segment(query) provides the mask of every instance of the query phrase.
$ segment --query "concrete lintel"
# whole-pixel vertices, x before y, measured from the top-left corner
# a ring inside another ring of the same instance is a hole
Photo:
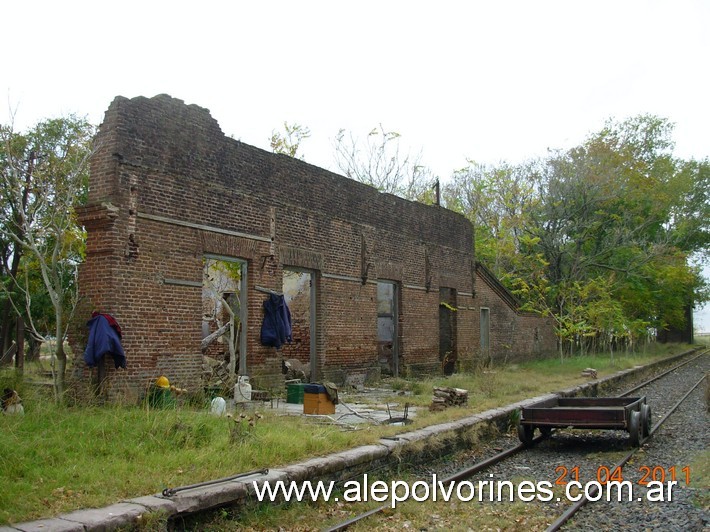
[[[239,232],[218,227],[201,224],[148,213],[138,212],[137,217],[157,222],[196,229],[209,232],[232,236],[264,242],[271,243],[271,239],[267,237]]]

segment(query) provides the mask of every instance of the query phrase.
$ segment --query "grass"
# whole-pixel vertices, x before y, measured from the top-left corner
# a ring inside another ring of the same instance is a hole
[[[690,482],[689,486],[693,489],[693,503],[698,507],[706,510],[710,509],[710,450],[706,449],[695,454],[694,458],[688,464],[690,472]],[[680,470],[683,466],[678,464],[676,469]]]
[[[103,506],[124,498],[162,491],[166,487],[183,485],[273,465],[287,463],[312,454],[325,454],[353,444],[352,435],[338,431],[331,426],[305,426],[298,417],[271,417],[268,412],[245,441],[232,444],[229,437],[229,419],[212,417],[203,411],[175,410],[153,410],[119,407],[63,409],[47,404],[37,409],[29,409],[23,418],[6,416],[2,418],[3,428],[0,444],[0,478],[8,488],[0,491],[0,522],[27,520],[69,511],[77,508]],[[374,436],[361,436],[362,440],[376,440]]]
[[[25,417],[0,415],[0,525],[51,516],[81,508],[105,506],[122,499],[159,492],[163,489],[227,476],[264,467],[272,467],[376,441],[380,437],[458,418],[528,397],[572,386],[585,381],[578,375],[584,367],[595,367],[601,376],[688,348],[676,345],[671,348],[661,346],[651,354],[616,356],[612,366],[607,357],[570,358],[562,364],[557,360],[541,361],[490,370],[486,372],[390,383],[393,387],[412,390],[415,395],[404,397],[393,394],[391,401],[409,402],[421,406],[429,405],[433,386],[454,386],[469,390],[469,406],[432,413],[420,408],[413,424],[407,427],[369,426],[355,432],[344,432],[331,425],[314,425],[299,417],[278,417],[267,409],[260,412],[265,416],[247,437],[235,442],[229,437],[232,420],[210,416],[207,411],[185,408],[161,410],[121,406],[89,407],[63,407],[54,404],[48,394],[24,384],[8,369],[0,373],[0,387],[15,387],[23,398]]]

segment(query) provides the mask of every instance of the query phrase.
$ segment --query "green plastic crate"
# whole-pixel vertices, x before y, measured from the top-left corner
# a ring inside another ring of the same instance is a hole
[[[298,404],[303,404],[304,396],[304,390],[305,384],[300,383],[298,384],[287,384],[287,403]]]
[[[156,408],[176,408],[176,399],[172,392],[169,388],[163,388],[155,386],[151,386],[148,396],[148,402],[151,407]]]

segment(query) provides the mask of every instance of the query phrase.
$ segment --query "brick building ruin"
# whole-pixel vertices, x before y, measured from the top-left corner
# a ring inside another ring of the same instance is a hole
[[[109,389],[113,396],[135,397],[161,373],[185,388],[201,387],[203,340],[232,320],[232,332],[206,348],[206,354],[232,360],[234,373],[250,375],[257,387],[273,387],[283,379],[283,360],[298,359],[310,370],[313,380],[354,381],[381,376],[449,372],[473,363],[476,359],[519,360],[556,351],[555,337],[549,320],[517,313],[514,300],[473,257],[473,230],[468,219],[444,208],[410,202],[287,156],[270,153],[225,136],[207,110],[161,94],[153,98],[114,99],[97,136],[97,150],[92,160],[88,203],[78,214],[87,232],[86,260],[81,267],[79,281],[83,314],[96,310],[113,314],[121,324],[128,367],[124,370],[107,369]],[[263,303],[273,293],[284,294],[293,318],[293,341],[279,349],[260,345]]]

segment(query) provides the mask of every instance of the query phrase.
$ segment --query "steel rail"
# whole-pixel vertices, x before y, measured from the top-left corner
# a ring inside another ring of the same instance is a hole
[[[708,353],[710,348],[705,348],[701,353],[694,357],[682,362],[663,372],[639,384],[623,393],[618,396],[621,397],[627,396],[641,388],[642,388],[653,382],[678,369],[689,363],[694,361]]]
[[[467,468],[461,470],[442,480],[441,483],[457,482],[473,475],[511,456],[529,448],[521,443],[515,447],[510,448],[473,465]],[[323,530],[323,532],[339,532],[347,529],[351,526],[371,516],[391,508],[391,505],[387,504],[362,513],[342,522],[332,526]],[[660,378],[706,354],[709,349],[705,349],[704,351],[695,357],[681,363],[658,375],[651,378],[623,393],[619,397],[626,396]],[[680,402],[652,428],[647,437],[643,442],[647,441],[664,420],[679,406]],[[621,465],[625,464],[637,450],[637,448],[628,454]],[[538,436],[532,440],[535,444],[548,436]],[[698,386],[703,379],[702,379],[684,396],[683,400]],[[586,502],[586,497],[582,500]],[[574,514],[577,510],[570,515]]]
[[[527,449],[522,443],[516,446],[500,452],[469,467],[461,470],[441,480],[441,484],[447,484],[451,482],[457,482],[485,469],[511,456]],[[323,532],[339,532],[345,530],[354,524],[369,517],[392,507],[389,503],[355,516],[347,520],[325,529]],[[533,439],[533,443],[537,443],[548,436],[539,436]]]
[[[585,493],[585,496],[571,506],[553,523],[546,529],[546,532],[556,532],[576,514],[589,500]],[[704,375],[696,384],[692,386],[676,404],[654,425],[649,434],[642,443],[648,440],[659,429],[662,424],[687,398],[705,379]],[[609,469],[613,471],[617,469],[621,470],[623,467],[640,448],[640,447],[631,451],[627,454],[616,464]],[[593,485],[588,496],[595,497],[599,489],[597,485]]]

